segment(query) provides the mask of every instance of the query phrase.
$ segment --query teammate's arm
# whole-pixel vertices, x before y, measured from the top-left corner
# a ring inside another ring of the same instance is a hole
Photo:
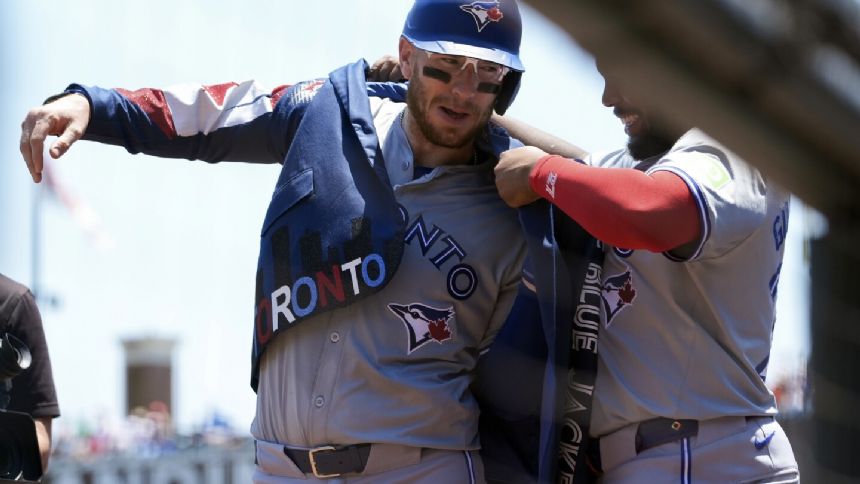
[[[504,128],[513,137],[519,140],[525,145],[539,147],[546,152],[562,156],[573,159],[584,159],[589,153],[584,149],[510,116],[503,116],[493,113],[491,117],[492,122]]]
[[[370,67],[367,73],[367,80],[373,82],[404,82],[406,80],[400,68],[399,59],[391,55],[385,55],[373,63]]]
[[[542,197],[553,203],[597,238],[614,246],[629,249],[642,249],[659,252],[676,250],[698,239],[700,231],[700,217],[697,205],[685,182],[675,174],[663,171],[647,174],[634,169],[593,167],[562,157],[548,154],[539,148],[525,147],[504,152],[495,170],[497,187],[501,196],[510,206],[517,207]]]

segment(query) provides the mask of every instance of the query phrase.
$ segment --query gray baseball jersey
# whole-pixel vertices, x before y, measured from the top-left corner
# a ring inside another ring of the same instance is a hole
[[[477,430],[478,409],[469,389],[477,359],[503,323],[514,298],[526,249],[515,212],[500,200],[494,186],[492,164],[439,167],[413,181],[412,153],[398,117],[405,105],[371,98],[371,106],[396,198],[407,220],[404,256],[396,275],[384,290],[353,305],[325,313],[279,336],[269,345],[261,361],[256,416],[250,432],[258,439],[304,447],[327,444],[392,443],[439,449],[478,449]]]
[[[609,246],[603,272],[602,294],[605,313],[599,347],[600,356],[591,433],[602,436],[629,424],[660,416],[703,420],[722,416],[775,415],[775,399],[764,383],[774,325],[776,289],[782,263],[789,208],[789,194],[696,128],[686,133],[666,155],[637,163],[625,150],[591,157],[587,162],[594,166],[636,168],[649,173],[662,170],[671,171],[684,179],[695,199],[702,219],[700,239],[686,254],[656,253]]]

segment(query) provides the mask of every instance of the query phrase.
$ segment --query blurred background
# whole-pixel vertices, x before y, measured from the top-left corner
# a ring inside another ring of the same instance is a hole
[[[63,416],[54,422],[55,454],[49,476],[52,482],[111,482],[125,482],[138,457],[162,456],[161,465],[174,469],[149,476],[152,482],[248,482],[253,462],[247,440],[255,403],[249,383],[254,284],[259,228],[280,167],[231,163],[209,166],[202,162],[133,156],[118,148],[82,142],[61,159],[49,161],[52,183],[33,184],[18,150],[20,124],[28,110],[72,82],[133,89],[191,82],[207,84],[254,79],[268,87],[324,76],[334,68],[362,57],[371,60],[394,53],[409,3],[403,0],[362,0],[321,3],[266,0],[156,0],[132,2],[40,0],[39,2],[0,2],[0,54],[3,62],[0,123],[0,272],[31,287],[39,298]],[[525,28],[521,56],[527,69],[520,92],[509,113],[594,152],[619,148],[627,141],[621,123],[600,102],[602,83],[590,55],[536,9],[521,1]],[[809,239],[825,230],[821,216],[796,200],[792,206],[785,263],[779,285],[779,308],[768,380],[785,414],[803,413],[806,404],[806,366],[810,350]],[[196,451],[198,457],[170,460],[167,456]]]

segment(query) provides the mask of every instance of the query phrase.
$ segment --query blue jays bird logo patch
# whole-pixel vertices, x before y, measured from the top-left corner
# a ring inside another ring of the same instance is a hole
[[[408,345],[408,354],[433,341],[440,344],[453,338],[449,322],[454,314],[453,308],[441,309],[435,308],[419,303],[414,303],[403,305],[391,303],[387,307],[404,322],[409,336]]]
[[[634,301],[637,293],[633,283],[633,277],[629,269],[623,273],[607,277],[602,286],[602,300],[605,312],[606,320],[606,328],[610,325],[615,316],[622,310]]]
[[[499,22],[504,16],[500,8],[498,1],[474,1],[473,3],[461,5],[460,9],[472,15],[476,22],[479,32],[483,30],[490,22]]]

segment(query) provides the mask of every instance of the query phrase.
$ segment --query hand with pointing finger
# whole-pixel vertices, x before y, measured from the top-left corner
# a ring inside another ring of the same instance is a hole
[[[63,155],[73,143],[81,138],[87,127],[90,117],[90,108],[89,101],[84,95],[74,93],[59,98],[42,106],[30,110],[21,125],[20,151],[35,183],[41,182],[44,163],[43,154],[45,141],[48,135],[59,137],[51,146],[49,152],[52,158],[56,159]]]

